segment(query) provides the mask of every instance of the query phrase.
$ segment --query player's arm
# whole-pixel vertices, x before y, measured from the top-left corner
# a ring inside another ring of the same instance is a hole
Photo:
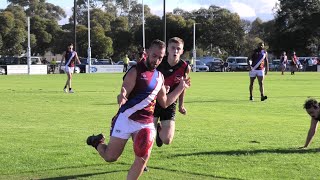
[[[135,86],[136,82],[137,72],[136,67],[132,67],[126,74],[124,78],[120,93],[119,94],[117,97],[117,100],[120,107],[126,102],[129,95],[132,91]]]
[[[266,51],[266,56],[265,61],[266,59],[266,66],[265,73],[267,76],[267,74],[269,70],[269,65],[268,54]]]
[[[81,63],[77,54],[77,52],[75,52],[75,60],[79,63],[77,64],[81,64]]]
[[[166,94],[166,89],[164,85],[162,85],[161,89],[159,92],[157,96],[157,101],[160,105],[162,108],[166,108],[170,105],[177,100],[180,95],[184,90],[184,89],[189,87],[190,85],[190,78],[181,78],[179,85],[170,93],[168,94]]]
[[[185,107],[184,106],[184,98],[186,90],[185,90],[180,94],[179,99],[179,112],[184,115],[188,112],[187,111]],[[191,66],[190,68],[189,64],[186,70],[185,77],[189,77],[188,76],[191,70]]]
[[[308,133],[305,144],[302,148],[307,148],[310,144],[317,130],[318,122],[318,120],[315,120],[313,117],[311,120],[311,123]]]

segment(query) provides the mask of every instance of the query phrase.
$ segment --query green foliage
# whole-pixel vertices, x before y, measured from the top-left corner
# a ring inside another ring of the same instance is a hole
[[[110,57],[113,53],[112,45],[113,41],[110,37],[105,36],[103,28],[95,27],[92,30],[92,57],[96,57],[103,58]]]
[[[0,35],[0,50],[2,48],[3,44],[3,40],[1,34]]]
[[[224,8],[212,5],[207,8],[202,8],[188,12],[178,8],[167,14],[166,24],[167,39],[177,36],[185,40],[185,52],[193,50],[193,26],[196,22],[196,44],[199,55],[227,56],[232,55],[236,56],[249,54],[259,41],[264,41],[269,46],[268,50],[277,55],[284,50],[289,52],[295,50],[299,56],[319,55],[320,51],[320,1],[280,0],[276,7],[275,19],[264,23],[259,17],[252,22],[240,19],[239,15]],[[100,49],[92,48],[93,56],[98,57],[112,56],[117,59],[125,54],[131,54],[138,46],[142,46],[142,8],[144,8],[145,16],[145,33],[146,47],[154,39],[163,39],[163,21],[161,17],[153,15],[148,5],[143,5],[137,0],[90,0],[88,5],[86,0],[78,0],[76,8],[77,26],[81,29],[77,30],[77,50],[81,56],[86,56],[87,50],[88,22],[87,11],[90,6],[90,22],[92,30],[92,45]],[[54,53],[59,53],[64,50],[67,43],[74,42],[73,15],[69,18],[70,23],[60,27],[57,22],[65,16],[64,9],[42,0],[23,1],[19,0],[8,0],[11,4],[0,13],[0,33],[2,37],[3,45],[0,51],[1,55],[19,55],[27,49],[26,36],[26,19],[27,15],[31,17],[31,45],[33,54],[42,54],[50,50]],[[12,32],[18,33],[17,42],[11,41]],[[101,50],[99,44],[103,44]]]
[[[320,5],[320,1],[314,0],[310,1],[290,0],[281,0],[278,5],[277,10],[275,21],[275,30],[273,35],[274,37],[270,42],[273,48],[279,52],[283,50],[293,52],[291,51],[295,51],[301,55],[314,55],[319,53],[319,32],[320,28],[319,23]]]
[[[6,11],[0,13],[0,20],[1,24],[0,28],[0,32],[2,36],[6,36],[11,30],[14,26],[14,14],[10,12]]]

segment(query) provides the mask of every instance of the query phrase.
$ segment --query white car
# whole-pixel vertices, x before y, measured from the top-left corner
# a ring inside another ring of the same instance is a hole
[[[249,70],[249,66],[247,60],[248,62],[248,57],[228,57],[226,61],[226,62],[230,64],[229,65],[231,71],[247,71]]]
[[[205,63],[199,60],[194,61],[196,62],[196,72],[208,72],[209,71],[209,67],[206,65],[205,64]]]
[[[6,73],[5,69],[1,67],[0,68],[0,73],[1,75],[5,75]]]

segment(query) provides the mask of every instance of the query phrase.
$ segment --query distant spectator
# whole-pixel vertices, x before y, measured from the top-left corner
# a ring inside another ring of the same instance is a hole
[[[48,60],[47,62],[46,58],[44,58],[41,63],[44,64],[48,64]]]
[[[190,64],[189,64],[191,68],[191,71],[195,71],[194,68],[194,57],[192,57],[190,61]]]
[[[284,50],[280,58],[280,60],[281,72],[283,73],[281,73],[283,76],[286,69],[286,66],[288,62],[287,56],[285,51]]]
[[[55,70],[57,63],[56,61],[53,57],[50,63],[51,64],[50,67],[51,65],[51,70],[54,75],[55,71]]]
[[[221,61],[220,68],[222,73],[223,71],[224,73],[224,68],[225,70],[224,66],[225,67],[224,65],[224,61]]]
[[[306,71],[307,65],[308,67],[308,62],[306,58],[304,58],[302,62],[303,67],[303,71]]]
[[[124,64],[124,67],[123,72],[126,72],[128,69],[128,65],[130,60],[127,54],[126,54],[123,60]]]

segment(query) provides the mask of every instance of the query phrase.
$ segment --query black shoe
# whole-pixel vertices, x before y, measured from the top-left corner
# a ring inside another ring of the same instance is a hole
[[[147,166],[144,168],[144,172],[148,172],[149,170]]]
[[[251,101],[255,101],[254,100],[253,96],[250,96],[249,100]]]
[[[98,148],[97,147],[100,143],[104,142],[105,137],[104,136],[103,134],[97,134],[99,135],[94,136],[96,135],[89,136],[87,139],[87,145],[90,145],[94,147],[94,148]]]
[[[261,101],[263,101],[267,99],[267,96],[261,96]]]
[[[157,126],[157,131],[156,140],[156,144],[159,148],[160,147],[163,145],[163,141],[161,140],[159,132],[161,128],[160,125],[160,123],[158,123]]]

